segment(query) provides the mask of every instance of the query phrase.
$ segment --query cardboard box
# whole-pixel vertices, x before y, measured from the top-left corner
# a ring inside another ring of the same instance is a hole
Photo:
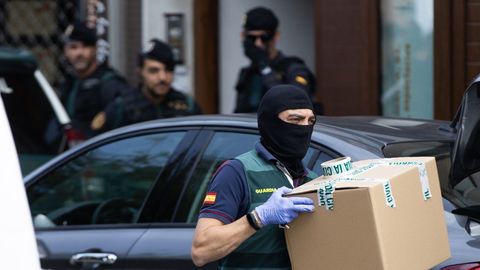
[[[312,198],[316,204],[315,212],[302,214],[285,229],[286,240],[293,269],[300,270],[322,269],[329,270],[355,269],[422,270],[428,269],[451,257],[443,210],[441,193],[435,159],[431,157],[415,157],[358,161],[354,163],[349,175],[321,177],[294,189],[290,196],[302,196]],[[335,179],[333,197],[328,191],[327,180]],[[319,197],[324,197],[324,205],[318,205]],[[420,183],[426,179],[429,183]]]

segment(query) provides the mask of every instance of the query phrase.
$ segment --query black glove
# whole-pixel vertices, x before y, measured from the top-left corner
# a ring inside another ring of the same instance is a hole
[[[253,41],[249,39],[245,39],[243,43],[244,49],[244,54],[252,61],[252,65],[259,68],[259,70],[261,70],[267,66],[268,66],[269,62],[268,54],[266,50],[258,47],[256,46],[255,45]]]

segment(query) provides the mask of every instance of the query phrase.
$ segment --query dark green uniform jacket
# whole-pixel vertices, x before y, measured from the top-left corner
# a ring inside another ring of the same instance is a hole
[[[238,81],[236,85],[237,97],[235,113],[247,113],[256,112],[261,99],[267,90],[278,84],[293,84],[305,90],[313,100],[315,88],[315,78],[313,74],[304,63],[304,61],[296,57],[287,57],[280,52],[279,52],[276,58],[272,60],[269,66],[273,70],[268,74],[262,75],[257,67],[249,66],[241,69]]]
[[[134,123],[157,119],[201,114],[201,109],[194,99],[190,96],[171,88],[164,101],[160,104],[156,105],[149,101],[142,92],[142,87],[140,86],[137,90],[122,96],[114,100],[107,108],[105,112],[107,120],[106,119],[105,129],[110,129]]]
[[[287,270],[292,268],[290,262],[283,230],[277,225],[268,225],[258,231],[243,243],[234,251],[220,261],[219,266],[220,269],[273,269],[278,270],[283,269]],[[284,173],[278,168],[279,164],[268,161],[261,157],[256,150],[252,150],[235,158],[242,163],[244,167],[250,198],[249,212],[269,199],[272,193],[268,192],[258,192],[266,189],[277,188],[284,186],[291,187],[291,185]],[[317,177],[313,172],[309,171],[308,175],[303,179],[303,183],[307,182]]]
[[[72,128],[81,139],[87,139],[99,133],[94,129],[92,129],[92,124],[98,126],[102,124],[103,119],[97,118],[96,123],[94,119],[97,115],[104,110],[109,103],[116,98],[129,92],[133,91],[122,77],[116,72],[105,64],[101,64],[90,76],[84,79],[69,78],[63,85],[60,90],[60,95],[62,102],[66,108],[68,113],[72,120]]]

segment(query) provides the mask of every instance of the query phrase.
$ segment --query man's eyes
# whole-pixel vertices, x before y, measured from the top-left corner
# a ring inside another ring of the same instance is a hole
[[[303,122],[304,120],[304,118],[295,117],[293,118],[289,118],[288,121],[289,123],[298,124]],[[311,125],[315,124],[316,120],[315,118],[309,118],[308,120],[308,124]]]
[[[159,71],[159,69],[154,68],[152,69],[148,69],[148,72],[153,74],[154,73],[160,72]]]
[[[290,118],[289,121],[294,123],[298,123],[302,121],[302,119],[297,117],[293,117],[295,118]]]

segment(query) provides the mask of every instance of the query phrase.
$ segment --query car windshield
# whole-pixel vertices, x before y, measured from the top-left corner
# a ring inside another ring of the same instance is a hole
[[[449,173],[451,165],[451,153],[453,146],[453,142],[449,141],[442,142],[440,141],[427,141],[425,142],[406,142],[390,144],[384,147],[383,152],[386,158],[395,157],[433,156],[436,158],[436,159],[441,187],[443,196],[457,206],[462,208],[476,206],[480,205],[480,173],[474,174],[462,180],[459,184],[452,188],[449,183]]]

